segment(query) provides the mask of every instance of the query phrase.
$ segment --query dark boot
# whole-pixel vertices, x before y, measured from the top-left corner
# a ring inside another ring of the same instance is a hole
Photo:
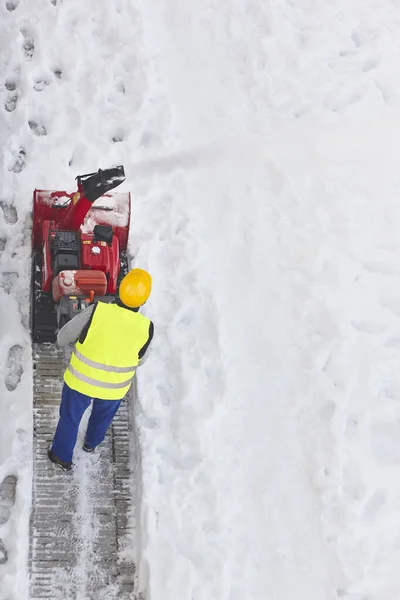
[[[92,453],[95,449],[94,447],[92,448],[86,445],[86,443],[84,443],[83,446],[83,450],[88,453]]]
[[[51,461],[59,466],[64,470],[67,471],[71,470],[72,466],[72,462],[67,462],[63,461],[56,456],[52,451],[51,449],[48,449],[48,457]]]

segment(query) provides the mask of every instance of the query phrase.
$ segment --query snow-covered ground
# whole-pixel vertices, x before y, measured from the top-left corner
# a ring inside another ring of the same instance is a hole
[[[137,426],[141,451],[138,556],[140,584],[150,600],[336,600],[396,600],[400,598],[400,212],[399,140],[400,134],[400,4],[395,0],[296,0],[200,0],[196,2],[149,0],[19,0],[3,1],[0,10],[0,313],[0,484],[7,475],[18,476],[16,505],[0,514],[0,536],[9,560],[0,566],[0,600],[26,599],[26,554],[30,495],[31,375],[28,322],[29,234],[32,188],[73,188],[75,175],[115,164],[124,164],[133,201],[130,248],[136,264],[152,271],[155,289],[145,311],[157,325],[152,356],[140,374]]]

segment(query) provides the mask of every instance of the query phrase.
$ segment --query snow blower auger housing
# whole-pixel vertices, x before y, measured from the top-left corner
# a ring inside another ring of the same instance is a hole
[[[96,299],[112,302],[117,292],[119,281],[127,273],[128,265],[126,252],[129,233],[130,215],[130,193],[108,193],[125,180],[124,168],[120,166],[76,177],[78,190],[74,192],[35,190],[33,200],[32,257],[32,305],[31,318],[33,342],[55,342],[56,333],[66,322]]]

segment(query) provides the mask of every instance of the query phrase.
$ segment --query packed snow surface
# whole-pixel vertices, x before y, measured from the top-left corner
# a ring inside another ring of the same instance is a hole
[[[295,0],[207,0],[166,2],[159,0],[3,0],[0,9],[0,309],[0,483],[8,476],[18,477],[15,500],[0,511],[0,600],[27,599],[27,539],[30,495],[32,378],[29,335],[30,213],[33,188],[74,191],[74,176],[122,163],[128,179],[119,190],[132,193],[130,252],[136,265],[151,270],[155,287],[144,312],[155,321],[156,334],[151,356],[138,378],[137,432],[141,453],[137,562],[141,588],[150,600],[400,600],[400,177],[399,173],[400,103],[400,3],[396,0]]]

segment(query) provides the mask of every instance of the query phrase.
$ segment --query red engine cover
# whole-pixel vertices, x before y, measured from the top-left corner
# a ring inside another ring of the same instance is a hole
[[[107,279],[104,272],[96,270],[66,270],[60,272],[58,276],[52,281],[52,290],[54,302],[58,303],[62,296],[87,296],[92,291],[97,295],[102,296],[106,294],[107,288]]]
[[[88,234],[82,234],[81,237],[81,268],[87,270],[100,270],[107,274],[110,270],[110,249],[105,241],[99,241],[93,242],[93,236]]]
[[[93,241],[93,235],[89,234],[81,234],[81,265],[82,269],[91,270],[98,270],[108,274],[108,280],[107,293],[116,294],[117,282],[120,267],[119,258],[119,253],[120,247],[118,237],[114,235],[110,246],[104,241]]]

